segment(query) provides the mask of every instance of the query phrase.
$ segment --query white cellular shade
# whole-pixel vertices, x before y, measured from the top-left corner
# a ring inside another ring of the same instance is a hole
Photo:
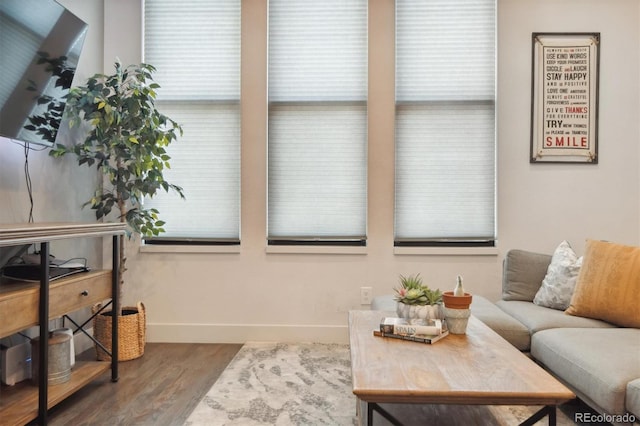
[[[494,239],[494,215],[495,193],[493,105],[475,105],[453,104],[447,105],[398,107],[397,111],[396,180],[396,239],[422,238],[427,239]]]
[[[160,192],[154,199],[145,200],[145,207],[153,207],[159,209],[161,219],[167,222],[164,227],[167,232],[159,236],[170,238],[201,238],[238,239],[240,226],[240,147],[238,142],[240,137],[240,108],[238,103],[234,108],[224,104],[173,102],[160,105],[162,112],[182,124],[185,134],[171,146],[171,168],[163,173],[168,182],[184,187],[185,201],[173,193]]]
[[[400,102],[413,101],[456,100],[485,100],[494,99],[495,89],[495,0],[396,0],[396,100]]]
[[[396,179],[395,240],[493,240],[495,236],[495,0],[396,0]]]
[[[240,0],[188,0],[179,2],[164,0],[145,0],[145,61],[158,68],[154,78],[161,86],[158,92],[158,106],[161,111],[182,125],[185,134],[167,149],[171,157],[171,169],[164,174],[167,180],[184,188],[186,201],[173,194],[161,194],[145,201],[145,207],[154,207],[160,211],[160,218],[167,222],[162,237],[177,239],[185,238],[224,239],[239,240],[240,230]]]
[[[9,57],[13,58],[14,66],[8,66],[0,62],[0,99],[0,105],[5,105],[21,78],[24,78],[24,74],[37,52],[42,40],[35,35],[30,33],[27,28],[23,28],[3,14],[0,14],[0,48],[4,52],[3,56]],[[8,26],[15,27],[8,31]],[[21,36],[14,38],[18,34]]]
[[[365,235],[366,198],[366,108],[347,105],[327,110],[324,106],[292,106],[272,107],[270,111],[269,139],[278,143],[269,143],[269,217],[268,224],[271,238],[291,238],[362,239]]]
[[[309,2],[294,0],[269,0],[269,118],[268,235],[271,240],[286,239],[363,239],[366,233],[367,53],[367,0]]]
[[[365,101],[367,94],[367,0],[329,0],[325,1],[269,0],[269,102],[316,101]]]
[[[163,86],[160,95],[161,99],[175,99],[238,100],[240,96],[240,0],[145,0],[145,60],[158,68],[154,78]]]

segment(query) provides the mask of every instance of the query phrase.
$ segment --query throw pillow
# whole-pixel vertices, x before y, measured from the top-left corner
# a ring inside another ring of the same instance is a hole
[[[532,252],[523,250],[512,249],[507,252],[503,264],[502,299],[505,300],[532,301],[541,285],[552,257],[551,255]]]
[[[640,247],[629,246],[600,241],[588,240],[586,246],[582,268],[578,276],[576,287],[569,306],[565,312],[572,315],[598,319],[609,322],[618,326],[640,328],[640,310],[638,305],[640,290]]]
[[[567,241],[562,241],[554,252],[551,262],[541,286],[534,298],[533,303],[542,306],[555,309],[563,310],[567,309],[572,297],[583,258],[579,258]]]

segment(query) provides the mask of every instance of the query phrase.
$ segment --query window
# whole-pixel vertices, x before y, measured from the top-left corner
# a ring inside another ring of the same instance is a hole
[[[195,240],[239,242],[240,235],[240,0],[185,0],[178,2],[171,0],[145,0],[144,60],[155,66],[157,71],[154,77],[161,87],[158,91],[158,105],[161,111],[183,126],[184,136],[169,147],[172,168],[164,174],[169,182],[185,187],[186,202],[174,194],[162,194],[145,201],[145,205],[157,208],[165,224],[166,234],[150,242]]]
[[[494,244],[495,233],[495,0],[396,0],[396,181],[395,236],[396,245],[437,243]]]
[[[367,0],[304,2],[293,0],[269,0],[269,56],[268,205],[268,237],[271,244],[296,242],[363,244],[366,235],[367,57]]]

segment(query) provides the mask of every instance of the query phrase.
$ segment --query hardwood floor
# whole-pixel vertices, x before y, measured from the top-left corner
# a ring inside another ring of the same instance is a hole
[[[196,405],[213,384],[240,348],[241,344],[180,344],[148,343],[145,348],[145,354],[139,359],[119,363],[119,382],[111,383],[110,373],[105,374],[99,379],[91,383],[49,411],[49,425],[54,426],[82,425],[101,426],[123,425],[130,426],[165,426],[182,425]],[[92,350],[84,356],[96,356]]]
[[[147,343],[143,358],[119,363],[119,381],[115,383],[110,382],[110,371],[91,383],[49,411],[49,426],[116,426],[175,426],[182,425],[195,407],[217,379],[241,347],[241,344],[181,344]],[[578,400],[561,406],[558,412],[558,426],[565,426],[579,424],[572,421],[576,412],[592,411]],[[95,359],[95,353],[91,350],[82,355],[88,359]],[[535,424],[546,425],[546,419]],[[380,425],[388,424],[381,420]],[[4,424],[0,418],[0,426]]]

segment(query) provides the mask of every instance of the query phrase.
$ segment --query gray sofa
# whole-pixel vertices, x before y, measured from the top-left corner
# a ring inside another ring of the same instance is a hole
[[[569,315],[563,311],[539,306],[532,302],[547,272],[552,256],[520,250],[512,250],[507,253],[503,266],[502,299],[494,303],[479,295],[474,295],[471,307],[472,314],[481,320],[513,345],[530,356],[576,393],[578,397],[599,413],[608,416],[606,420],[616,424],[625,424],[623,420],[630,418],[640,422],[640,328],[622,328],[603,321]],[[389,295],[374,298],[372,309],[383,310],[395,310],[393,297]]]

